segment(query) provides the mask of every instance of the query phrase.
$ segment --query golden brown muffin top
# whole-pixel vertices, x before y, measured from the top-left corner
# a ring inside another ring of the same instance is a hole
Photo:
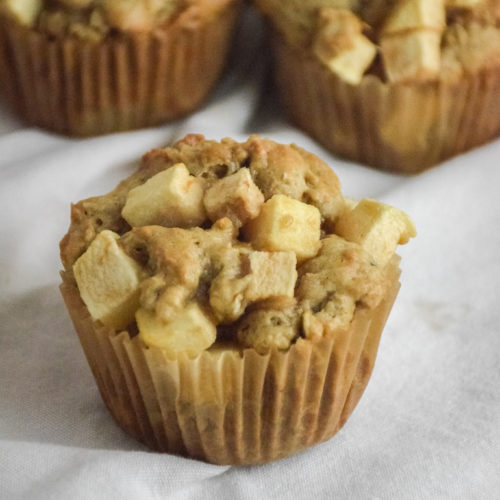
[[[335,74],[349,83],[359,84],[365,75],[372,74],[393,83],[408,83],[458,77],[487,66],[500,64],[500,0],[313,0],[306,2],[295,0],[254,0],[259,9],[265,14],[274,26],[291,44],[307,49]]]
[[[93,318],[115,329],[138,329],[140,338],[148,345],[160,347],[174,358],[181,352],[194,356],[222,338],[264,352],[274,348],[286,349],[299,337],[311,338],[331,335],[347,330],[356,308],[375,308],[382,299],[388,286],[385,270],[398,244],[406,242],[414,233],[414,228],[407,216],[395,208],[370,200],[355,203],[343,197],[337,176],[321,159],[294,145],[287,146],[253,135],[243,144],[227,138],[219,142],[205,140],[203,136],[189,135],[171,147],[153,150],[144,156],[139,169],[109,194],[84,200],[72,206],[70,230],[61,242],[61,257],[66,272],[73,277]]]
[[[86,40],[97,41],[112,32],[125,32],[134,33],[147,32],[170,23],[182,14],[182,22],[187,24],[192,23],[197,19],[212,15],[222,6],[227,4],[229,0],[22,0],[0,0],[0,10],[21,24],[38,30],[52,36],[63,36],[72,35]]]

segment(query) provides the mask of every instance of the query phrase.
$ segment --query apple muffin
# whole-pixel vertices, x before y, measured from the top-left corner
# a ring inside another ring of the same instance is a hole
[[[108,194],[84,200],[72,206],[70,229],[60,244],[63,266],[61,291],[102,396],[112,415],[124,430],[153,449],[222,464],[260,463],[284,457],[331,437],[342,427],[362,394],[373,369],[379,338],[399,287],[399,268],[395,248],[416,235],[412,221],[403,211],[368,198],[356,202],[342,195],[338,178],[324,161],[294,145],[283,145],[253,135],[243,144],[227,138],[218,143],[197,135],[189,135],[171,147],[153,150],[144,156],[139,169]]]
[[[295,123],[337,155],[376,167],[406,173],[415,173],[500,136],[500,114],[497,109],[500,98],[500,2],[495,0],[313,0],[306,2],[286,0],[253,0],[269,22],[274,58],[275,81],[286,112]]]
[[[230,46],[240,4],[239,0],[0,0],[0,91],[6,101],[26,122],[64,134],[88,136],[156,125],[185,115],[199,107],[204,101],[220,76]]]

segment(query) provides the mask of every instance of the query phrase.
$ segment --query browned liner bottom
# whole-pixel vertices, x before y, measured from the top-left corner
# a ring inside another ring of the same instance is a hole
[[[310,446],[331,438],[344,424],[356,405],[368,382],[373,368],[381,333],[399,288],[399,258],[394,258],[389,270],[392,286],[376,310],[358,310],[349,331],[336,337],[311,341],[300,340],[286,352],[275,351],[262,356],[249,348],[241,355],[236,351],[226,349],[206,352],[195,359],[168,360],[160,349],[145,347],[138,337],[131,338],[126,331],[119,334],[92,321],[74,283],[66,273],[62,273],[61,291],[103,399],[112,415],[125,431],[154,450],[187,456],[218,464],[247,464],[262,463],[288,456]]]
[[[216,82],[224,66],[239,8],[239,1],[232,1],[219,15],[195,28],[175,27],[149,34],[111,38],[101,43],[93,44],[72,38],[56,40],[0,19],[0,90],[14,110],[30,124],[46,128],[63,134],[88,136],[155,125],[185,115],[200,105]]]
[[[349,159],[380,168],[405,173],[416,173],[460,153],[471,149],[500,136],[500,67],[486,68],[476,74],[465,76],[458,81],[424,83],[416,85],[390,85],[373,76],[366,76],[360,85],[353,86],[342,81],[304,50],[291,47],[279,35],[273,34],[273,41],[275,64],[275,77],[286,112],[297,125],[333,152]]]

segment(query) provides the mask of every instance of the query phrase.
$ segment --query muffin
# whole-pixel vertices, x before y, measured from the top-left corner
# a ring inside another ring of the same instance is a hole
[[[253,135],[242,144],[228,138],[216,143],[198,135],[189,135],[171,147],[153,150],[144,156],[139,169],[109,194],[84,200],[72,206],[71,225],[60,246],[63,266],[61,291],[105,404],[119,425],[132,436],[153,449],[220,464],[259,464],[284,457],[330,438],[343,426],[362,394],[372,372],[381,333],[399,288],[399,260],[394,249],[415,235],[413,223],[403,211],[368,198],[357,202],[343,196],[337,176],[322,160],[294,145],[282,145]]]
[[[29,0],[22,2],[15,0],[1,0],[0,6],[0,91],[9,105],[28,123],[68,135],[89,136],[156,125],[183,116],[199,107],[215,84],[223,69],[237,19],[240,0]]]
[[[497,109],[500,98],[500,2],[495,0],[313,0],[306,2],[283,0],[255,0],[255,4],[266,16],[270,30],[270,42],[273,46],[275,79],[286,112],[292,121],[333,152],[346,158],[382,169],[405,173],[419,172],[448,158],[487,142],[500,135],[500,114]]]

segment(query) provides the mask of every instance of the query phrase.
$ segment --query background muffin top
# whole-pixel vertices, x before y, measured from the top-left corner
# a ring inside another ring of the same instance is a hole
[[[322,62],[341,78],[353,84],[359,83],[365,74],[374,74],[391,82],[416,82],[436,79],[457,77],[487,65],[500,63],[500,2],[495,0],[313,0],[306,2],[295,0],[255,0],[256,4],[263,13],[270,18],[274,26],[292,44],[310,49]]]
[[[171,21],[181,13],[188,11],[192,20],[196,16],[203,15],[203,11],[216,11],[218,7],[227,4],[228,0],[21,0],[0,0],[0,11],[12,18],[22,25],[34,28],[53,36],[73,35],[90,40],[98,40],[114,31],[137,32],[148,31]]]

